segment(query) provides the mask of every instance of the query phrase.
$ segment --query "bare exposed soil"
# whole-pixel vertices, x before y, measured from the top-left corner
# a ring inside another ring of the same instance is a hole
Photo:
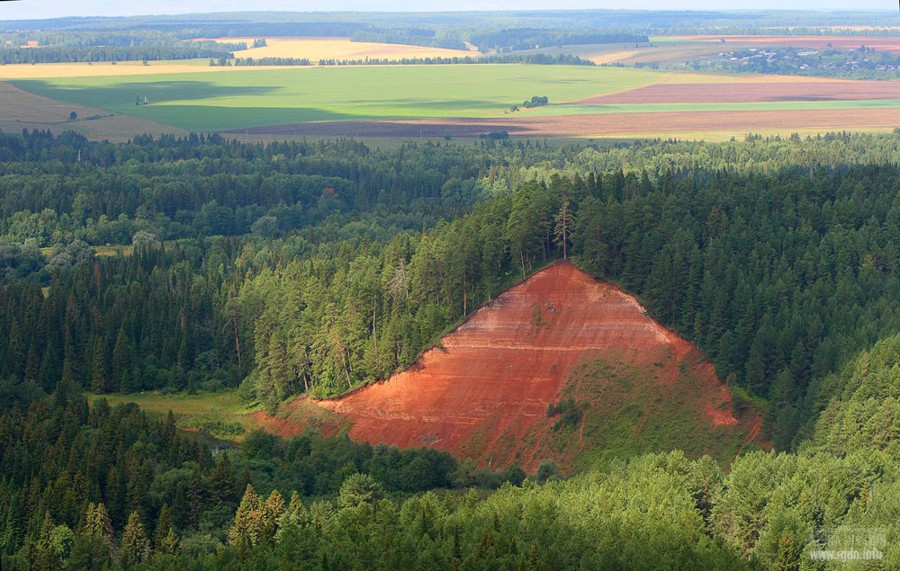
[[[441,345],[426,352],[417,364],[379,384],[368,386],[338,400],[320,401],[319,405],[352,421],[350,436],[357,440],[408,447],[431,446],[493,467],[516,463],[532,471],[542,458],[555,457],[565,463],[580,450],[592,448],[587,435],[580,435],[581,442],[559,444],[547,414],[548,404],[570,394],[582,400],[594,397],[596,402],[584,403],[598,411],[605,410],[601,395],[613,383],[603,376],[583,373],[591,363],[603,363],[616,370],[648,371],[635,377],[645,393],[654,394],[641,418],[636,417],[627,430],[639,437],[648,415],[686,415],[689,428],[684,435],[668,434],[665,445],[672,443],[698,451],[695,440],[702,434],[735,441],[734,449],[748,437],[753,419],[739,420],[732,415],[729,390],[716,377],[712,365],[687,341],[650,319],[636,299],[612,285],[597,281],[568,263],[554,263],[474,313],[466,322],[443,339]],[[681,403],[667,407],[669,400]]]
[[[265,411],[258,411],[249,415],[252,419],[255,427],[270,433],[287,438],[299,436],[309,429],[315,430],[326,436],[331,436],[347,425],[347,419],[334,414],[319,406],[309,398],[304,397],[283,403],[278,407],[276,414],[270,415]]]
[[[648,104],[671,103],[732,103],[755,102],[896,99],[900,98],[900,82],[874,81],[832,81],[812,82],[806,81],[790,82],[778,81],[769,83],[741,84],[720,83],[698,84],[694,83],[676,84],[655,84],[623,92],[595,97],[575,102],[575,104]]]
[[[355,121],[321,122],[263,127],[228,132],[234,135],[272,136],[285,138],[304,137],[330,137],[343,136],[396,138],[475,137],[505,130],[512,136],[539,137],[544,136],[600,137],[661,136],[675,134],[681,137],[701,137],[717,133],[729,133],[733,136],[742,136],[748,133],[773,132],[863,130],[889,130],[900,125],[900,108],[861,108],[857,109],[817,109],[783,110],[658,112],[568,115],[540,117],[523,114],[514,119],[456,119],[405,121]]]

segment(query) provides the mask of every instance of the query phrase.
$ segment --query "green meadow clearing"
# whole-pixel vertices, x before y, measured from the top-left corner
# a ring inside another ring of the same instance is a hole
[[[194,394],[181,393],[175,394],[164,394],[157,392],[144,392],[125,395],[121,394],[87,395],[90,402],[103,398],[112,406],[128,403],[137,403],[145,412],[164,417],[171,410],[179,428],[206,432],[218,438],[238,441],[242,440],[246,433],[255,428],[256,424],[249,415],[260,410],[260,406],[248,406],[241,401],[236,389],[211,393],[201,392]]]
[[[636,88],[656,81],[661,74],[653,71],[607,67],[478,64],[474,65],[338,67],[321,67],[119,77],[111,76],[18,80],[10,82],[27,91],[58,100],[145,118],[181,128],[200,131],[236,129],[258,126],[312,121],[390,119],[503,117],[512,105],[518,105],[535,95],[548,97],[551,102],[575,101],[593,96]],[[134,101],[148,97],[149,105],[136,106]]]

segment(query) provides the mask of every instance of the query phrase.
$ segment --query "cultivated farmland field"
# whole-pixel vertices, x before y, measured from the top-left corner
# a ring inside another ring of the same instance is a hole
[[[13,85],[3,92],[18,94],[18,104],[26,91],[45,103],[22,115],[20,107],[0,109],[0,128],[74,129],[92,138],[121,138],[144,132],[223,132],[239,137],[357,136],[379,138],[438,137],[476,137],[503,130],[514,136],[615,137],[652,136],[723,139],[752,132],[763,134],[816,133],[831,130],[889,131],[900,124],[900,82],[848,80],[790,76],[709,74],[627,67],[502,64],[269,67],[211,67],[199,60],[178,63],[60,64],[0,67],[0,76]],[[297,57],[342,59],[420,57],[431,55],[462,55],[467,53],[412,46],[351,42],[345,38],[267,38],[268,46],[240,52],[240,57]],[[579,47],[578,54],[606,62],[650,60],[664,54],[683,58],[682,50],[714,50],[775,41],[770,37],[727,36],[726,41],[706,36],[653,38],[652,47],[617,45]],[[892,38],[793,37],[791,41],[819,45],[823,41],[849,46],[865,41],[887,51],[899,42]],[[550,106],[522,109],[522,102],[534,96],[548,96]],[[83,117],[103,117],[103,123],[67,122],[69,107]]]
[[[314,65],[319,59],[350,60],[419,58],[440,57],[448,58],[475,55],[465,51],[459,50],[374,42],[353,42],[348,38],[337,37],[325,38],[295,37],[267,37],[266,41],[267,45],[259,48],[253,48],[235,53],[236,57],[245,58],[309,58]],[[256,38],[239,38],[227,37],[215,40],[230,43],[246,42],[249,47]]]
[[[440,118],[503,117],[512,105],[518,105],[535,95],[546,96],[553,102],[572,101],[631,89],[652,83],[661,74],[646,70],[573,66],[479,65],[325,67],[247,71],[243,73],[206,74],[194,77],[182,74],[120,78],[115,76],[13,81],[18,87],[40,95],[72,103],[99,107],[115,113],[128,114],[191,130],[224,130],[315,121]],[[135,99],[147,96],[151,105],[135,106]]]
[[[158,134],[163,133],[187,134],[180,129],[141,118],[124,114],[115,114],[103,109],[51,99],[24,91],[8,83],[0,83],[0,130],[11,132],[19,132],[25,129],[47,130],[58,134],[68,130],[76,131],[92,139],[107,139],[113,141],[125,141],[140,133]],[[74,120],[70,118],[73,112],[77,115]]]

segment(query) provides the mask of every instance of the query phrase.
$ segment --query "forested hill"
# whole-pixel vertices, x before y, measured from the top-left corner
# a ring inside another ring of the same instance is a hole
[[[556,148],[523,144],[469,146],[409,144],[393,149],[371,149],[354,142],[242,145],[213,138],[142,138],[129,145],[94,144],[72,135],[3,135],[0,199],[4,284],[0,289],[0,338],[7,340],[0,375],[16,384],[24,380],[50,393],[62,378],[97,392],[241,386],[244,395],[275,409],[281,400],[307,390],[318,396],[336,395],[406,365],[460,319],[566,247],[582,267],[639,295],[655,317],[695,342],[715,362],[720,379],[770,401],[769,424],[778,447],[788,447],[819,406],[806,389],[859,350],[900,329],[897,312],[900,205],[897,190],[897,137],[838,136],[814,140],[745,141],[713,145],[656,143],[606,149]],[[89,244],[134,244],[130,256],[94,256]],[[825,166],[834,156],[858,153],[860,165]],[[633,170],[649,155],[647,171]]]

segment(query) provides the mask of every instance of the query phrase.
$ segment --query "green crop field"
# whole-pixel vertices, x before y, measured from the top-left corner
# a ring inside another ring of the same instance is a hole
[[[221,130],[310,121],[341,120],[490,117],[502,117],[512,105],[518,105],[535,95],[548,97],[551,102],[576,101],[587,97],[631,89],[654,82],[661,74],[647,70],[600,67],[480,64],[476,65],[333,67],[236,71],[217,73],[157,75],[119,77],[113,76],[19,80],[11,82],[24,90],[62,101],[104,109],[115,113],[128,114],[191,130]],[[145,97],[151,104],[136,106],[135,101]]]

